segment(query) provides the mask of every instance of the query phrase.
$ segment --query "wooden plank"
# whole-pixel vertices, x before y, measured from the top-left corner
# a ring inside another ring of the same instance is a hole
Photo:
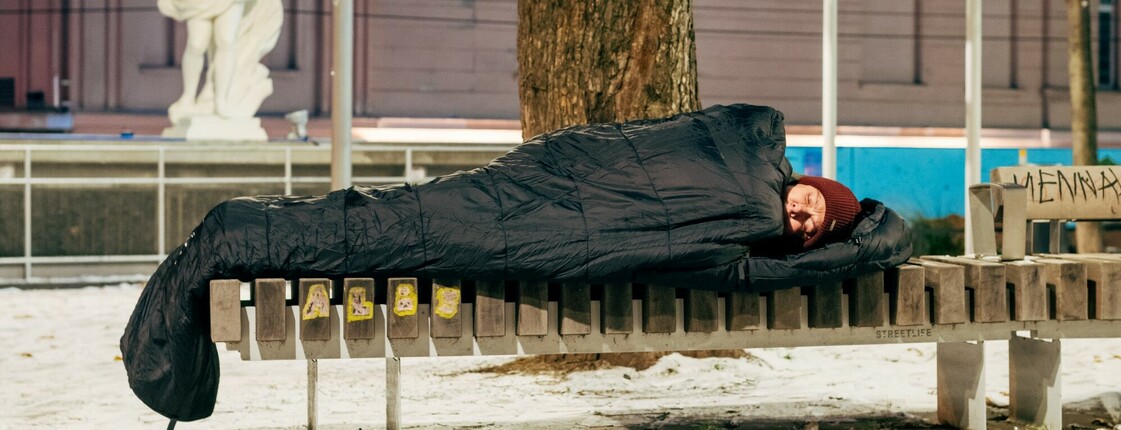
[[[757,329],[761,326],[760,299],[759,294],[754,292],[731,292],[726,301],[726,317],[729,331],[741,331]]]
[[[1116,320],[1121,319],[1121,261],[1102,261],[1093,265],[1095,270],[1092,281],[1093,285],[1092,291],[1094,295],[1092,308],[1094,312],[1093,318],[1103,320]]]
[[[684,327],[686,332],[715,332],[718,328],[718,301],[716,291],[695,289],[691,288],[686,291],[686,296],[684,306],[685,313]]]
[[[887,324],[887,314],[884,304],[884,272],[875,272],[857,277],[849,300],[850,314],[850,325],[854,327],[877,327]]]
[[[671,287],[652,285],[645,285],[643,303],[643,331],[647,333],[672,333],[676,331],[676,306],[675,289]]]
[[[517,314],[516,334],[520,336],[543,336],[548,334],[548,284],[543,281],[534,281],[532,282],[521,282],[518,287],[519,291]]]
[[[965,288],[973,290],[973,322],[1001,322],[1008,321],[1008,310],[1006,292],[1006,279],[1004,265],[987,261],[960,257],[936,256],[927,256],[922,259],[929,259],[962,266],[965,272]]]
[[[1091,303],[1090,308],[1092,312],[1091,319],[1110,320],[1121,319],[1121,257],[1115,254],[1105,257],[1098,255],[1064,254],[1058,256],[1064,259],[1083,262],[1086,266],[1088,284],[1090,289],[1090,295],[1088,299]]]
[[[1002,167],[991,170],[991,178],[993,183],[1017,183],[1026,187],[1028,194],[1027,219],[1077,219],[1081,220],[1116,219],[1121,211],[1121,200],[1116,198],[1116,189],[1107,188],[1106,182],[1115,181],[1121,174],[1121,166],[1032,166],[1030,167]],[[1093,187],[1096,182],[1101,188]]]
[[[433,281],[432,304],[433,311],[430,317],[430,335],[434,338],[458,338],[462,336],[463,325],[461,312],[462,294],[461,282],[455,279],[442,280],[438,279]]]
[[[417,313],[419,305],[419,292],[417,278],[389,278],[387,285],[387,295],[388,305],[386,334],[388,339],[413,339],[419,337],[419,317]]]
[[[505,324],[505,285],[503,281],[479,281],[476,285],[474,316],[475,337],[500,337],[506,335]]]
[[[842,298],[843,294],[843,286],[841,282],[819,285],[813,288],[809,297],[809,307],[808,312],[809,322],[809,326],[815,328],[838,328],[843,326]]]
[[[924,276],[925,272],[921,266],[906,265],[885,271],[885,280],[888,284],[891,308],[889,314],[892,325],[904,326],[921,325],[928,324],[929,320],[927,313]]]
[[[604,288],[604,295],[601,307],[602,332],[605,334],[630,333],[634,332],[633,313],[632,286],[628,284],[606,284]]]
[[[345,320],[343,330],[343,337],[347,340],[367,340],[375,338],[375,306],[374,301],[375,295],[373,278],[346,278],[343,282],[344,287],[345,313]]]
[[[964,267],[955,265],[928,260],[911,259],[910,263],[923,267],[925,288],[932,291],[932,299],[930,305],[933,324],[956,324],[968,322],[968,313],[965,306]]]
[[[240,288],[241,284],[239,280],[212,280],[209,285],[210,301],[210,334],[212,342],[237,342],[241,341],[240,294]]]
[[[1044,266],[1043,272],[1046,285],[1053,299],[1051,311],[1053,318],[1060,321],[1071,320],[1085,320],[1089,318],[1089,309],[1088,296],[1089,290],[1085,264],[1079,262],[1054,258],[1038,258],[1034,261]]]
[[[285,324],[285,291],[287,284],[284,279],[269,278],[255,280],[255,286],[256,340],[261,341],[284,341],[287,335]]]
[[[797,329],[801,328],[801,315],[802,301],[800,288],[794,287],[774,291],[769,294],[767,304],[768,325],[770,329]]]
[[[1033,321],[1046,320],[1048,316],[1048,310],[1047,289],[1042,276],[1043,265],[1027,261],[1005,262],[1006,268],[1006,282],[1011,288],[1011,295],[1008,299],[1012,319],[1018,321]]]
[[[582,283],[564,283],[561,288],[560,301],[558,305],[560,322],[559,333],[563,335],[585,335],[591,333],[591,306],[590,285]]]
[[[299,279],[298,299],[300,320],[300,339],[306,341],[329,341],[331,332],[330,317],[333,310],[330,300],[330,292],[333,286],[330,279],[318,278]]]

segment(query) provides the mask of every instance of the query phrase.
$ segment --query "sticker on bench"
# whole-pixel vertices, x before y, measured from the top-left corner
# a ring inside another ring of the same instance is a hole
[[[436,299],[435,314],[445,319],[453,319],[458,312],[461,300],[461,293],[459,288],[438,286],[436,290]]]
[[[308,289],[306,301],[301,313],[303,320],[311,320],[319,318],[329,318],[329,309],[330,305],[329,298],[325,284],[313,284]]]
[[[348,290],[347,297],[346,317],[348,322],[368,320],[373,318],[373,302],[367,299],[366,287],[352,287]]]
[[[397,316],[408,316],[415,315],[417,310],[417,291],[415,285],[408,283],[401,283],[396,286],[393,311]]]

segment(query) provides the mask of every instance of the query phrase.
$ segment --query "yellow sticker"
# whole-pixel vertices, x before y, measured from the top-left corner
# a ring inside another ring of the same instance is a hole
[[[450,287],[438,286],[436,290],[436,299],[435,314],[446,319],[450,319],[457,315],[461,299],[460,289],[457,287]]]
[[[410,316],[416,314],[417,306],[417,291],[415,285],[408,283],[399,283],[395,289],[395,295],[393,311],[397,316]]]
[[[311,320],[319,318],[328,318],[330,305],[327,290],[324,284],[314,284],[309,286],[306,301],[301,314],[303,320]]]
[[[365,320],[369,320],[373,318],[373,302],[367,300],[367,293],[365,287],[353,287],[348,290],[346,306],[347,314],[347,322],[352,322]]]

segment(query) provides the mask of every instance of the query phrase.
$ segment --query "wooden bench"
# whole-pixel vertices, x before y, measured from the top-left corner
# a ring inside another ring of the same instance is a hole
[[[1061,428],[1060,369],[1060,338],[1121,337],[1121,256],[1105,254],[1024,256],[1029,220],[1106,218],[1091,205],[1067,201],[1055,210],[1048,196],[1058,193],[1049,179],[1041,186],[1040,175],[1060,178],[1057,168],[1044,168],[1027,177],[1020,170],[1000,168],[993,172],[994,182],[1017,182],[1022,185],[985,185],[971,188],[974,234],[980,253],[970,256],[924,256],[897,268],[830,285],[798,286],[770,293],[726,293],[635,284],[595,285],[413,279],[256,279],[250,285],[237,280],[212,280],[210,295],[212,340],[240,352],[243,360],[309,360],[308,409],[309,428],[316,428],[316,360],[335,358],[386,358],[387,429],[400,428],[400,358],[407,357],[512,355],[694,350],[932,342],[937,342],[937,416],[940,422],[969,430],[986,427],[984,342],[1009,340],[1010,368],[1010,418],[1022,424]],[[996,255],[994,214],[1003,227],[1003,257]],[[1101,177],[1096,167],[1078,175],[1062,172],[1062,178]],[[1085,193],[1070,196],[1090,199]]]

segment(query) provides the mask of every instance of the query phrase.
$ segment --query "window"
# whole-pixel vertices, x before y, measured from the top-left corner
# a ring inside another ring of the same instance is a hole
[[[1118,89],[1118,62],[1117,53],[1118,35],[1116,18],[1117,14],[1115,0],[1100,0],[1098,18],[1098,83],[1100,89]]]

